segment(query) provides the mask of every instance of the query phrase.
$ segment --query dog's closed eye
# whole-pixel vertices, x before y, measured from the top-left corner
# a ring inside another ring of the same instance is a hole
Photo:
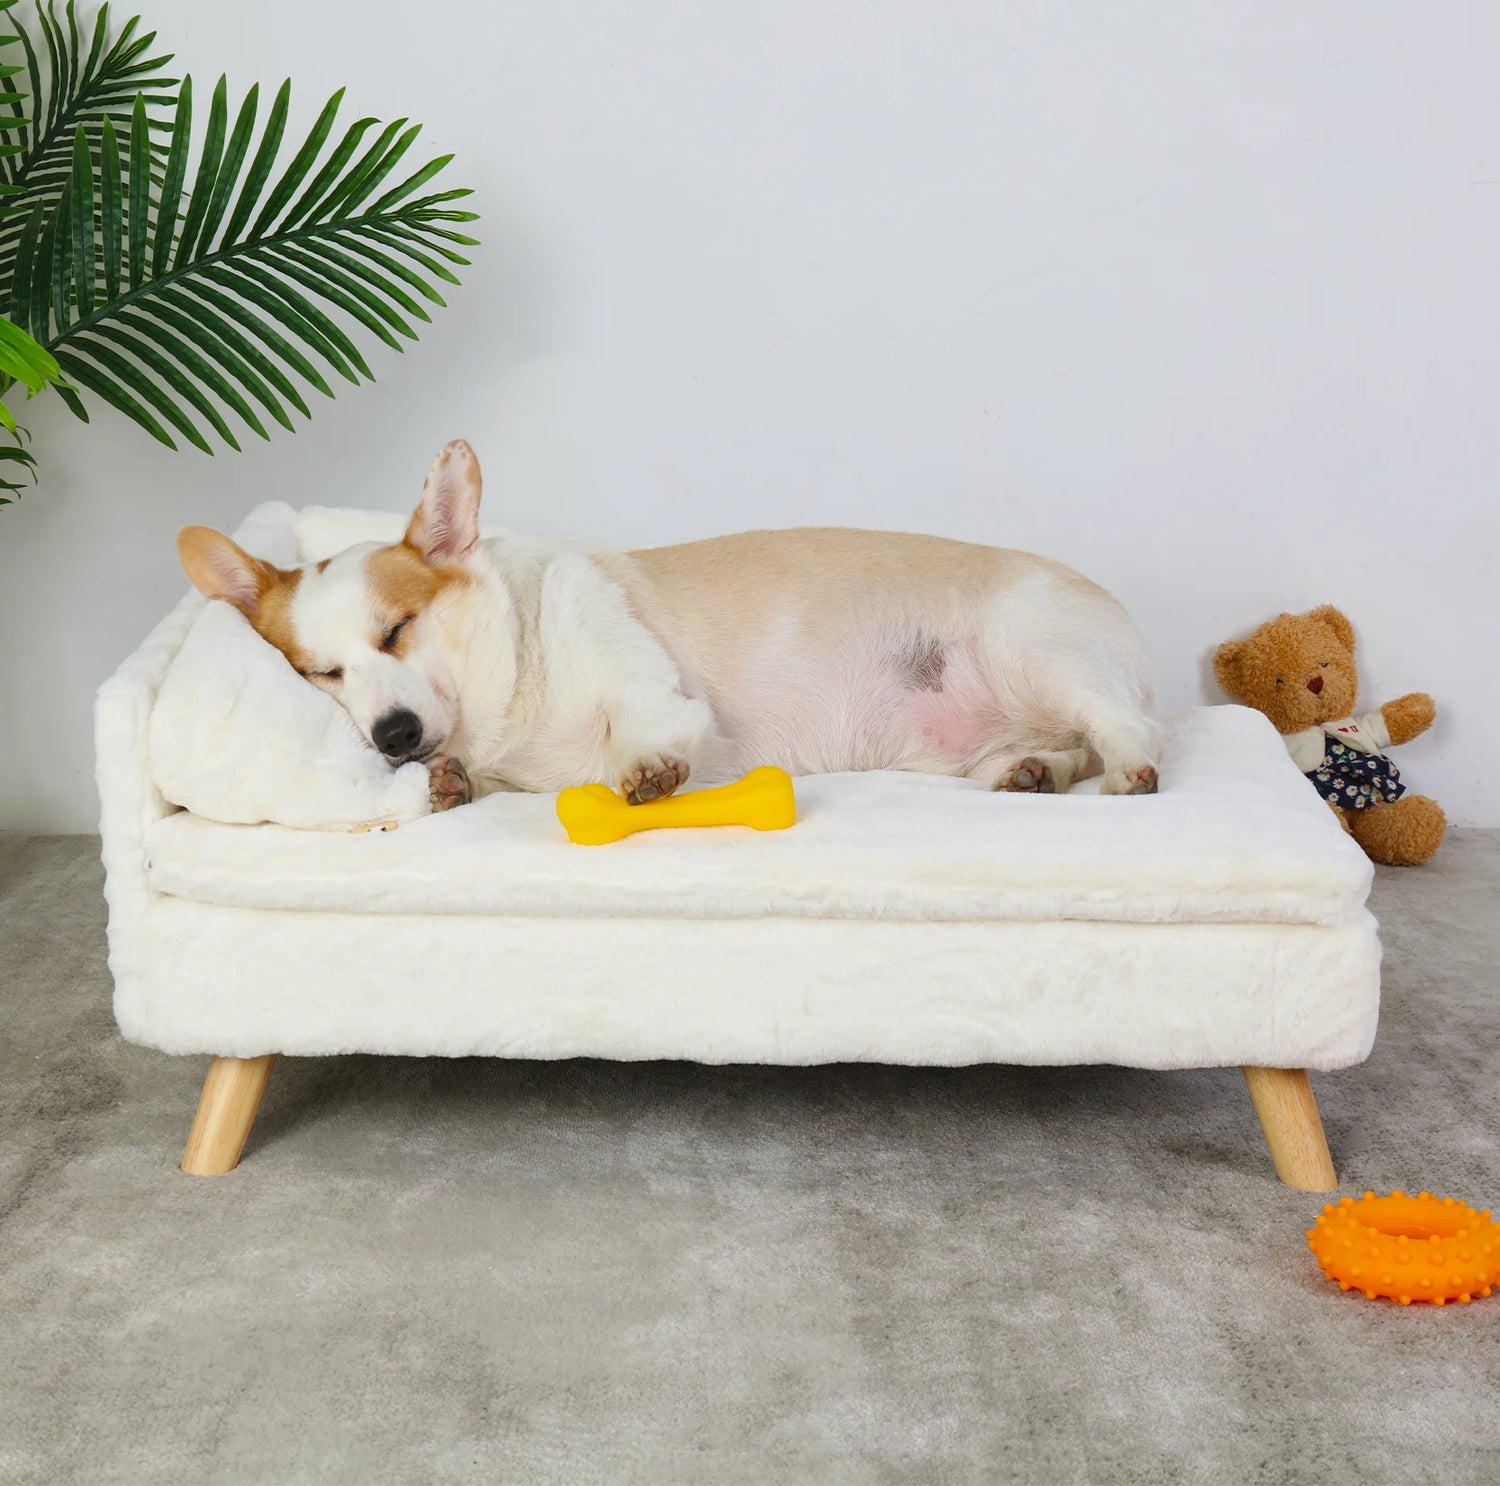
[[[381,649],[388,653],[392,651],[398,642],[402,633],[415,617],[415,614],[407,614],[388,628],[381,642]]]
[[[339,667],[324,671],[310,671],[302,670],[298,673],[306,679],[316,682],[336,683],[343,680],[343,669]]]

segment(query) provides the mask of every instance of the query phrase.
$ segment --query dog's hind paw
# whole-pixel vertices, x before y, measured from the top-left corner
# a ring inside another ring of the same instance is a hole
[[[1110,769],[1106,772],[1100,792],[1107,795],[1137,795],[1154,794],[1158,792],[1159,778],[1157,767],[1153,763],[1146,762],[1123,767]]]
[[[446,811],[471,802],[473,795],[471,782],[463,764],[456,759],[442,755],[437,755],[427,761],[430,778],[430,796],[431,808],[434,813]]]
[[[690,772],[689,764],[682,758],[669,755],[656,755],[646,757],[624,772],[619,781],[620,792],[631,805],[642,804],[654,799],[669,796],[688,779]]]
[[[994,790],[1003,792],[1056,793],[1056,783],[1050,763],[1036,756],[1028,756],[1000,777],[993,786]]]

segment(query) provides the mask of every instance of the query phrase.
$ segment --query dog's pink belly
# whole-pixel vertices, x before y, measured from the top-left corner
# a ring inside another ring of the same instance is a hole
[[[796,774],[887,769],[963,774],[988,752],[998,722],[994,688],[975,639],[892,639],[886,626],[810,639],[801,629],[779,635],[723,688],[710,687],[710,699],[734,769],[774,763]]]
[[[855,698],[810,694],[761,695],[753,705],[740,702],[715,708],[723,736],[731,748],[736,770],[771,763],[801,774],[889,769],[961,774],[983,752],[989,721],[980,703],[940,692],[913,692],[889,686]]]
[[[923,755],[934,754],[940,760],[959,765],[971,759],[982,749],[986,722],[977,703],[948,696],[941,692],[920,692],[907,699],[899,712],[907,734],[907,744]]]

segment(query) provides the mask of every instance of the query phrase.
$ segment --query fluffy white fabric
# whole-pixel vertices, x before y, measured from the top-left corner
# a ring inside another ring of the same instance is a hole
[[[1379,997],[1377,927],[1363,907],[1372,870],[1300,775],[1266,719],[1240,708],[1199,709],[1168,721],[1162,795],[1138,798],[996,796],[971,783],[914,775],[851,775],[799,781],[800,824],[769,836],[741,830],[649,833],[606,848],[571,847],[555,822],[553,798],[504,795],[382,835],[348,836],[219,823],[170,807],[150,768],[151,719],[203,602],[189,597],[101,689],[95,716],[116,1018],[128,1038],[173,1052],[342,1052],[694,1058],[702,1061],[1111,1062],[1162,1068],[1244,1063],[1327,1069],[1361,1061],[1373,1040]],[[354,541],[394,536],[400,517],[329,511],[261,507],[239,537],[283,544],[281,560],[314,560]]]
[[[350,717],[331,697],[304,682],[233,606],[200,600],[198,612],[162,682],[150,715],[150,749],[155,781],[164,798],[206,820],[246,824],[273,822],[289,827],[339,830],[383,820],[411,821],[429,811],[427,770],[414,762],[394,771],[364,739]],[[235,537],[252,554],[288,567],[302,560],[288,507],[283,521],[264,508]]]
[[[889,922],[855,919],[551,919],[477,915],[345,914],[230,908],[162,897],[144,921],[142,982],[116,996],[116,1015],[127,1038],[168,1051],[237,1055],[363,1052],[455,1056],[658,1058],[789,1064],[866,1060],[920,1065],[1109,1063],[1156,1068],[1255,1065],[1333,1069],[1362,1061],[1373,1042],[1378,1004],[1378,940],[1368,914],[1336,928],[1301,925],[1152,925],[1088,922]]]
[[[1086,919],[1138,922],[1255,922],[1339,924],[1361,912],[1372,869],[1291,763],[1278,734],[1261,714],[1241,707],[1199,708],[1168,719],[1163,729],[1162,794],[1146,797],[996,795],[975,781],[896,773],[828,775],[798,780],[799,822],[788,831],[761,834],[746,828],[652,831],[603,848],[572,846],[555,817],[555,796],[501,794],[380,836],[341,836],[227,828],[185,813],[159,821],[146,836],[152,886],[173,895],[234,906],[367,912],[599,917],[741,918],[768,915],[919,920]]]

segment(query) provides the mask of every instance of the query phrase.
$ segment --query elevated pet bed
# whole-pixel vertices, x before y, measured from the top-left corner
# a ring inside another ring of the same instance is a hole
[[[548,796],[498,794],[448,814],[421,817],[421,774],[392,775],[320,713],[321,753],[295,763],[350,819],[388,814],[404,822],[388,834],[253,823],[270,782],[262,755],[234,769],[223,756],[252,691],[327,705],[227,608],[187,597],[99,690],[98,771],[116,1020],[127,1039],[162,1051],[214,1057],[184,1170],[225,1171],[237,1162],[274,1055],[382,1054],[689,1059],[706,1063],[1117,1064],[1150,1069],[1243,1066],[1281,1178],[1304,1189],[1329,1189],[1335,1178],[1305,1070],[1336,1070],[1364,1060],[1375,1036],[1379,991],[1377,926],[1365,907],[1372,872],[1257,712],[1235,707],[1190,709],[1165,720],[1161,794],[1141,797],[995,795],[974,782],[909,774],[832,775],[798,780],[799,824],[769,835],[741,828],[655,832],[597,849],[568,844]],[[356,540],[395,536],[397,516],[267,505],[238,534],[248,549],[286,563],[318,559]],[[313,802],[266,813],[301,825]]]

